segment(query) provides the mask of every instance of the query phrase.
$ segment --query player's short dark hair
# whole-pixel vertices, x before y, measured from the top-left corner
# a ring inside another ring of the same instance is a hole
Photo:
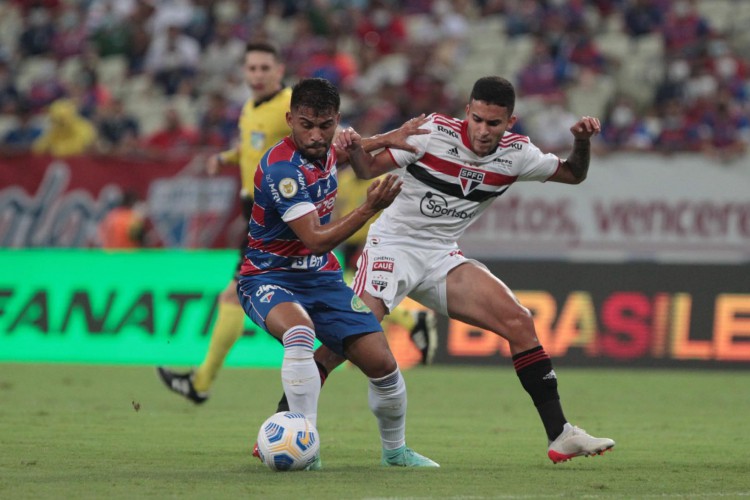
[[[311,109],[318,115],[332,111],[338,114],[340,106],[340,98],[338,90],[332,83],[325,79],[321,78],[306,78],[300,80],[292,89],[292,93],[290,107],[293,111],[303,107]]]
[[[245,53],[254,52],[263,52],[271,54],[277,61],[280,61],[280,52],[278,48],[273,44],[269,42],[261,41],[259,42],[249,42],[246,44]]]
[[[511,82],[504,78],[497,76],[483,77],[477,80],[474,85],[470,96],[470,100],[477,100],[507,108],[509,113],[512,114],[515,106],[515,91]]]

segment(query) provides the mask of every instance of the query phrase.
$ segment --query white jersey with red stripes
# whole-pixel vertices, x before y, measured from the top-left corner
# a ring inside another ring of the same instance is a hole
[[[526,136],[513,133],[506,133],[495,151],[485,156],[479,156],[471,150],[467,132],[467,121],[436,113],[429,116],[423,128],[431,130],[429,134],[410,136],[407,141],[418,149],[417,153],[396,149],[388,150],[395,162],[401,169],[403,184],[402,191],[391,206],[386,209],[371,227],[368,236],[372,238],[389,238],[402,235],[424,240],[437,240],[445,243],[457,241],[472,222],[476,220],[492,201],[503,193],[516,181],[546,181],[558,170],[561,161],[556,155],[542,153]]]

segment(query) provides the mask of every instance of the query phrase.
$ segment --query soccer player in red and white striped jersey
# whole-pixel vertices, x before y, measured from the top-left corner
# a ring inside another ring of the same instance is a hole
[[[353,288],[380,321],[407,296],[428,307],[469,324],[494,332],[508,341],[517,375],[538,410],[549,441],[548,456],[555,464],[579,456],[600,454],[614,447],[614,440],[594,437],[567,422],[560,403],[556,375],[549,356],[538,340],[530,311],[521,305],[511,290],[478,261],[464,257],[457,242],[468,226],[478,219],[490,203],[519,181],[547,181],[578,185],[586,178],[590,161],[590,138],[601,130],[597,117],[584,116],[570,126],[573,148],[567,160],[541,151],[525,136],[510,132],[518,117],[514,116],[515,92],[511,83],[500,77],[482,77],[475,83],[463,120],[436,113],[431,115],[423,126],[430,134],[410,136],[407,141],[417,152],[388,149],[374,156],[368,153],[351,157],[352,166],[360,177],[370,178],[396,170],[403,181],[402,191],[369,230],[367,244],[360,260]],[[338,148],[346,148],[355,132],[344,130],[336,139]]]

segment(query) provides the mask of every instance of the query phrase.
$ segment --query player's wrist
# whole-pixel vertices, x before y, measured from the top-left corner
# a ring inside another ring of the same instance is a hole
[[[378,211],[373,207],[366,203],[355,209],[365,221],[373,217]]]

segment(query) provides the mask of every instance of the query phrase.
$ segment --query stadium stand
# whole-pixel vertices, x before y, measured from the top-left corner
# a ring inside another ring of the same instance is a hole
[[[677,93],[683,120],[694,134],[712,136],[705,103],[728,91],[728,110],[746,148],[750,135],[750,31],[750,2],[742,0],[643,0],[552,2],[537,0],[471,0],[324,2],[252,2],[241,0],[156,2],[151,0],[30,2],[18,0],[0,3],[0,61],[9,68],[7,81],[0,81],[0,122],[5,130],[17,121],[19,101],[29,105],[39,120],[45,117],[49,105],[58,98],[72,97],[86,116],[96,115],[96,105],[109,94],[116,95],[138,122],[141,140],[162,128],[166,108],[176,109],[185,124],[196,127],[212,93],[223,93],[228,116],[235,115],[249,92],[244,87],[240,65],[215,60],[225,46],[228,53],[239,53],[238,43],[265,37],[281,45],[288,64],[288,84],[303,75],[336,75],[322,51],[326,46],[352,60],[357,68],[342,86],[344,120],[356,124],[373,115],[372,105],[382,106],[383,99],[395,100],[388,115],[376,122],[387,128],[421,111],[425,92],[437,93],[447,112],[461,116],[460,98],[479,75],[502,74],[516,83],[540,44],[548,49],[553,65],[561,71],[559,87],[570,112],[603,115],[616,98],[625,93],[636,105],[639,119],[648,118],[656,131],[667,118],[660,95],[668,86]],[[202,63],[183,72],[165,87],[148,59],[170,28],[176,30],[185,47],[198,47],[203,61],[210,58],[215,64]],[[537,112],[540,104],[521,95],[518,110]],[[666,68],[681,68],[685,70],[672,82]],[[683,89],[708,89],[699,99]]]

